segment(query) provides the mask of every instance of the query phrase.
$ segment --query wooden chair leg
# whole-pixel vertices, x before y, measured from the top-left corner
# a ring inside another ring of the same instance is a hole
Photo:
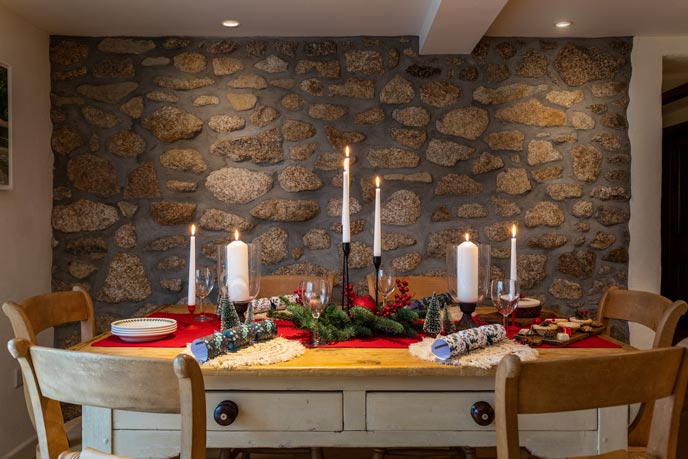
[[[374,448],[376,449],[373,449],[373,454],[372,459],[384,459],[385,455],[385,449],[378,448]]]
[[[465,459],[476,459],[476,449],[473,447],[464,447],[463,450],[464,455]]]
[[[324,459],[324,452],[323,448],[311,448],[310,451],[311,455],[311,459]]]

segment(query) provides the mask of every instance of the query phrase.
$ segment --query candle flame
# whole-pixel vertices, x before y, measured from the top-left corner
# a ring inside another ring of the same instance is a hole
[[[470,240],[469,233],[465,233],[465,240],[468,241]]]
[[[191,229],[191,235],[194,236],[195,234],[196,229],[195,224],[192,224]]]
[[[376,178],[376,187],[379,188],[380,186],[380,179],[378,175]]]
[[[350,153],[350,149],[348,145],[345,148],[345,154],[347,158],[349,157]]]
[[[239,239],[239,234],[238,230],[235,230],[235,240],[238,241]]]
[[[516,236],[516,226],[514,223],[512,226],[512,238],[515,238]]]

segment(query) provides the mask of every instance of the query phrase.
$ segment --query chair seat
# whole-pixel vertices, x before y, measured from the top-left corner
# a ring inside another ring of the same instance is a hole
[[[634,451],[620,450],[616,450],[611,452],[599,455],[583,456],[578,456],[568,459],[656,459],[656,456],[647,453],[643,451]]]

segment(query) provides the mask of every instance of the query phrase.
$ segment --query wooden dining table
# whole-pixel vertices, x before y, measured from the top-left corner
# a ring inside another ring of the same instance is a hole
[[[487,369],[446,365],[421,360],[411,355],[407,349],[353,348],[324,348],[307,349],[303,355],[282,363],[229,369],[203,368],[207,410],[207,447],[212,448],[370,447],[404,447],[463,446],[471,457],[475,447],[495,446],[495,428],[490,410],[493,403],[495,368]],[[519,417],[520,438],[533,454],[540,456],[560,456],[602,453],[627,447],[628,406],[539,415],[523,415]],[[169,457],[178,453],[180,416],[119,411],[93,407],[83,407],[83,444],[105,452],[134,457]],[[72,348],[80,351],[124,356],[172,359],[184,349],[159,347],[98,347],[93,345],[102,335]],[[584,356],[598,356],[630,352],[632,348],[622,343],[617,348],[539,348],[539,359],[575,359]],[[228,426],[216,422],[216,413],[224,413],[233,402],[239,413]],[[185,306],[169,306],[166,312],[186,312]],[[538,396],[538,387],[520,389]]]

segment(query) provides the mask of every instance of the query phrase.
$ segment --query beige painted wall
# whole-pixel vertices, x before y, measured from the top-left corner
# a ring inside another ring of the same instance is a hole
[[[0,61],[11,66],[12,78],[12,102],[11,113],[13,128],[14,190],[0,192],[0,301],[18,299],[38,293],[49,291],[51,259],[52,255],[50,217],[52,201],[52,154],[50,148],[50,72],[48,56],[49,40],[48,34],[0,6]],[[32,447],[34,432],[26,412],[22,388],[12,388],[16,364],[4,347],[12,335],[9,323],[3,315],[0,320],[0,403],[5,421],[0,430],[0,457],[7,457]]]
[[[631,218],[629,224],[630,235],[629,262],[629,289],[659,292],[661,283],[661,242],[660,237],[661,191],[662,111],[661,103],[662,61],[663,56],[673,56],[688,55],[688,37],[635,37],[631,59],[633,69],[629,91],[630,101],[627,113],[632,154],[631,171],[632,182],[631,187],[632,197],[630,202]],[[632,326],[631,331],[631,343],[639,347],[651,347],[652,334],[644,326]]]

